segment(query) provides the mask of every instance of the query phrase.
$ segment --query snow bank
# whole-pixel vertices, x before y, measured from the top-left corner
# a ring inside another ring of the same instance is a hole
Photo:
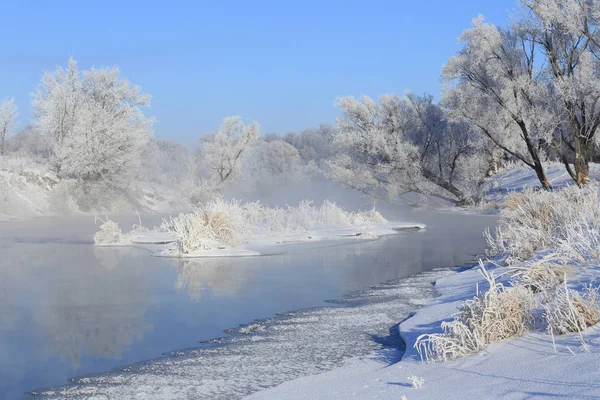
[[[403,360],[397,364],[384,365],[373,360],[360,359],[343,368],[320,376],[303,378],[254,395],[253,399],[294,398],[340,398],[411,399],[552,398],[596,398],[600,390],[595,373],[600,365],[600,316],[599,289],[592,284],[598,280],[598,247],[600,230],[597,225],[598,187],[590,184],[583,189],[568,187],[554,193],[526,191],[518,196],[510,195],[502,212],[499,232],[494,245],[509,256],[502,259],[509,265],[488,271],[483,266],[439,280],[435,286],[441,295],[399,326],[407,348]]]
[[[97,213],[102,212],[132,213],[136,210],[146,212],[166,213],[189,208],[182,195],[167,187],[156,183],[139,182],[133,190],[134,194],[132,198],[122,200],[107,208],[82,211],[74,199],[74,181],[67,179],[60,179],[48,164],[38,162],[28,157],[0,156],[0,219],[23,219],[32,217]]]
[[[502,342],[496,343],[476,355],[445,363],[423,363],[414,346],[416,340],[422,333],[441,332],[441,323],[448,320],[450,315],[456,312],[462,302],[474,296],[477,285],[484,285],[485,281],[477,270],[471,270],[439,279],[435,287],[441,295],[400,325],[400,334],[408,346],[402,361],[394,364],[383,362],[379,353],[373,353],[370,357],[357,358],[343,367],[318,375],[304,377],[258,393],[247,398],[255,400],[282,399],[307,399],[358,398],[386,400],[396,400],[405,395],[408,400],[431,399],[453,399],[460,400],[497,398],[523,399],[528,398],[553,399],[558,397],[574,399],[595,398],[600,392],[600,385],[597,379],[597,371],[600,366],[600,329],[597,325],[586,330],[587,346],[582,348],[580,339],[577,334],[552,337],[544,333],[531,333]],[[424,382],[422,388],[413,388],[410,377],[421,377]]]

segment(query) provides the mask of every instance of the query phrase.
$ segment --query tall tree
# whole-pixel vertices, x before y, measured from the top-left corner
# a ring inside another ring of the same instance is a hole
[[[600,53],[598,28],[600,27],[600,2],[593,0],[521,0],[531,12],[526,14],[521,23],[531,36],[531,40],[539,44],[544,54],[548,72],[546,76],[552,89],[555,103],[560,106],[557,111],[562,118],[563,130],[569,132],[568,136],[573,144],[575,155],[575,180],[580,186],[589,180],[589,170],[588,163],[591,147],[596,141],[596,136],[600,122]]]
[[[543,104],[543,99],[547,96],[548,88],[539,78],[539,72],[535,60],[537,50],[535,41],[530,41],[525,31],[516,26],[505,29],[484,22],[481,16],[473,20],[473,27],[464,32],[460,39],[465,43],[465,47],[444,66],[443,75],[446,81],[454,84],[445,92],[444,103],[449,108],[454,119],[467,121],[503,150],[524,163],[534,170],[542,186],[547,189],[551,186],[543,168],[539,145],[540,141],[546,141],[558,122]]]
[[[390,198],[400,198],[409,193],[434,196],[456,204],[470,202],[475,191],[468,188],[484,175],[478,172],[477,162],[471,163],[477,155],[468,136],[473,136],[470,127],[465,124],[454,124],[447,121],[442,109],[433,103],[430,96],[417,97],[413,95],[403,98],[393,95],[381,96],[378,103],[365,95],[359,100],[349,97],[338,98],[337,105],[343,112],[343,116],[337,119],[338,130],[333,133],[335,142],[342,151],[330,161],[331,176],[348,186],[376,197],[382,188]]]
[[[210,179],[214,183],[215,187],[220,188],[228,181],[237,177],[243,164],[244,159],[248,152],[248,150],[254,146],[258,140],[259,134],[259,125],[255,122],[245,125],[239,116],[233,117],[226,117],[219,129],[215,134],[206,136],[201,139],[201,154],[203,161],[211,172]]]
[[[83,184],[84,190],[96,184],[120,190],[127,188],[139,165],[142,150],[147,142],[154,120],[144,116],[142,108],[150,105],[150,96],[142,93],[140,88],[131,84],[127,79],[121,77],[118,67],[94,69],[80,73],[75,60],[70,59],[67,71],[59,67],[54,73],[44,73],[39,90],[34,94],[33,107],[40,131],[54,138],[55,142],[54,152],[58,170],[62,176],[76,179]]]

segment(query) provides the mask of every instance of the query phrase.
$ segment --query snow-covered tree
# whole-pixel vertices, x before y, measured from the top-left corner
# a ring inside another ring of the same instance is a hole
[[[85,193],[93,186],[102,186],[101,193],[108,189],[122,191],[128,187],[140,163],[140,154],[148,139],[153,120],[144,116],[142,108],[150,105],[150,96],[142,93],[140,88],[131,84],[128,80],[121,77],[118,67],[110,68],[93,69],[79,73],[75,60],[71,59],[67,71],[59,67],[54,73],[44,73],[38,92],[34,94],[33,104],[38,126],[41,132],[54,138],[55,142],[54,154],[60,176],[76,179],[81,184]]]
[[[6,140],[8,136],[12,133],[15,128],[17,120],[18,114],[16,105],[14,103],[14,97],[9,100],[7,99],[0,102],[0,155],[5,154],[6,148]]]
[[[192,187],[198,183],[198,174],[199,176],[197,155],[192,149],[185,145],[167,139],[155,138],[151,138],[142,153],[142,169],[141,174],[144,179],[165,184],[171,187],[185,190]]]
[[[48,136],[41,134],[38,128],[31,125],[27,125],[22,130],[7,138],[7,152],[17,153],[39,159],[48,160],[52,157],[54,145],[54,139]]]
[[[245,125],[239,116],[233,117],[226,117],[219,129],[215,134],[203,136],[201,139],[201,153],[202,161],[210,172],[209,178],[214,184],[216,188],[222,188],[225,182],[232,180],[238,176],[249,149],[253,147],[258,140],[259,134],[259,125],[255,122]]]
[[[77,63],[74,59],[69,58],[67,70],[59,66],[54,72],[45,72],[42,76],[38,89],[33,95],[32,107],[37,126],[42,133],[54,138],[56,151],[64,146],[65,138],[72,135],[77,122],[82,93],[82,83]],[[58,158],[54,161],[59,172],[63,161]]]
[[[530,40],[538,44],[545,58],[546,72],[545,77],[551,90],[555,112],[561,121],[560,133],[566,133],[567,145],[573,148],[575,155],[575,180],[580,185],[586,183],[589,179],[588,161],[592,146],[598,143],[597,132],[600,125],[600,30],[600,0],[521,0],[529,10],[520,23],[530,36]],[[571,175],[569,164],[565,163]]]
[[[350,97],[338,98],[337,105],[344,113],[337,121],[338,130],[334,134],[334,141],[342,151],[329,162],[332,177],[348,186],[375,197],[383,188],[391,198],[398,198],[407,193],[416,193],[435,196],[454,203],[464,203],[470,201],[475,191],[468,189],[477,184],[483,174],[477,166],[481,162],[472,162],[478,157],[469,138],[474,136],[469,126],[465,124],[454,124],[447,121],[442,110],[434,104],[430,96],[421,97],[410,95],[406,98],[385,94],[377,103],[367,96],[362,96],[360,100]]]
[[[328,124],[322,124],[315,128],[306,129],[299,133],[289,133],[284,136],[284,140],[293,146],[297,149],[302,160],[305,164],[313,162],[317,165],[321,166],[334,154],[335,148],[332,142],[335,130],[334,127]]]
[[[443,75],[446,81],[454,84],[445,92],[444,105],[450,109],[453,119],[467,122],[504,151],[534,169],[543,188],[549,188],[550,184],[545,174],[539,144],[549,141],[559,122],[554,114],[549,111],[548,103],[550,94],[547,85],[540,77],[541,73],[536,62],[535,57],[538,52],[537,44],[529,38],[527,32],[516,25],[506,29],[484,22],[481,16],[473,20],[473,27],[464,32],[460,39],[465,43],[465,47],[444,66]]]

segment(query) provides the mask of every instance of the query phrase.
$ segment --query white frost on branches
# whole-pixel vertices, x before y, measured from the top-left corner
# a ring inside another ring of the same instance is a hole
[[[338,130],[333,133],[334,142],[342,151],[330,161],[331,175],[348,186],[371,195],[377,195],[378,189],[384,189],[391,198],[399,198],[410,192],[435,196],[456,203],[464,203],[471,200],[482,177],[485,163],[475,150],[477,138],[467,124],[447,122],[444,109],[433,103],[432,96],[417,96],[410,94],[404,98],[393,95],[382,95],[377,103],[368,96],[363,96],[358,100],[352,97],[340,97],[336,104],[343,112],[343,116],[337,119]]]
[[[210,179],[217,188],[222,188],[225,183],[238,177],[249,149],[253,147],[258,140],[259,134],[259,125],[255,122],[245,125],[239,116],[225,118],[218,131],[213,135],[203,138],[201,152],[202,160],[211,171]]]
[[[92,187],[114,190],[121,192],[126,190],[139,167],[141,153],[149,138],[154,119],[143,116],[142,107],[150,106],[150,96],[142,93],[140,87],[132,85],[128,80],[121,77],[118,67],[93,69],[80,73],[75,60],[70,59],[67,70],[60,67],[52,73],[44,73],[39,89],[34,95],[33,106],[39,129],[42,133],[54,138],[54,158],[60,176],[77,180],[85,193],[89,193]]]

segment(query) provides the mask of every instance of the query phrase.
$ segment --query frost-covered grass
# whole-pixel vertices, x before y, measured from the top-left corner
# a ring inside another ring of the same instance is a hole
[[[529,190],[508,195],[503,204],[495,237],[488,233],[487,237],[492,255],[500,255],[509,266],[504,275],[510,276],[501,284],[493,273],[488,273],[480,261],[480,267],[490,288],[463,303],[451,321],[442,322],[442,333],[420,335],[415,345],[422,358],[431,361],[446,361],[477,353],[492,343],[527,333],[531,328],[544,330],[553,336],[575,332],[580,335],[581,341],[585,344],[584,330],[600,321],[599,288],[591,286],[589,279],[598,275],[593,269],[600,260],[600,186],[591,184],[582,188],[570,186],[554,192]],[[569,287],[570,280],[587,270],[587,284],[582,287]]]
[[[548,333],[561,335],[576,332],[582,335],[586,329],[596,324],[600,321],[599,288],[587,285],[582,292],[568,288],[565,284],[553,293],[552,297],[544,306],[545,311],[544,315],[546,320]]]
[[[530,328],[531,292],[520,286],[508,287],[498,281],[493,273],[488,273],[481,263],[481,270],[489,285],[489,289],[483,293],[463,302],[458,312],[451,321],[442,323],[443,334],[424,334],[419,337],[415,345],[422,359],[430,361],[447,361],[477,353],[489,344],[526,333]]]
[[[178,238],[177,242],[180,253],[186,254],[223,247],[235,247],[241,245],[249,236],[258,234],[308,231],[332,227],[360,226],[371,224],[380,224],[388,222],[378,211],[374,210],[363,212],[348,212],[326,199],[321,206],[315,206],[312,202],[304,200],[295,207],[290,206],[270,208],[258,202],[242,203],[236,200],[226,200],[219,197],[200,206],[194,211],[190,213],[183,213],[164,221],[158,229],[164,232],[171,232]]]
[[[520,193],[513,193],[507,196],[502,207],[495,235],[487,235],[491,255],[503,254],[508,263],[522,262],[534,256],[538,251],[558,248],[570,257],[584,261],[595,262],[600,259],[600,186],[596,184],[591,184],[581,188],[571,186],[554,192],[530,190]]]

